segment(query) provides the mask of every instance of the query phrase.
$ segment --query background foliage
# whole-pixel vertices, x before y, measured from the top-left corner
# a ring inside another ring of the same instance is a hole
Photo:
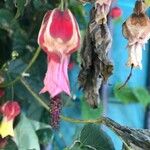
[[[41,95],[38,94],[43,85],[43,80],[46,70],[46,57],[44,53],[39,51],[37,43],[37,38],[40,26],[44,15],[47,10],[59,7],[60,1],[58,0],[1,0],[0,3],[0,76],[5,78],[4,84],[0,85],[5,91],[5,96],[0,99],[0,105],[6,101],[11,100],[17,100],[21,106],[22,112],[20,116],[15,121],[14,125],[16,136],[14,139],[8,137],[8,143],[5,148],[7,150],[21,150],[34,149],[38,150],[43,149],[55,150],[59,149],[72,150],[91,150],[95,149],[100,150],[110,150],[114,149],[113,143],[106,133],[96,125],[89,124],[84,126],[78,124],[75,131],[70,128],[75,125],[62,122],[60,131],[54,132],[49,125],[50,115],[48,111],[37,102],[36,96],[44,101],[48,106],[50,98],[47,94]],[[63,103],[63,107],[62,113],[69,116],[76,117],[80,117],[83,119],[95,119],[101,116],[102,110],[102,106],[95,110],[92,109],[85,103],[84,98],[75,97],[72,101],[67,96],[62,96]],[[139,102],[142,98],[142,103],[146,106],[150,98],[149,93],[143,88],[133,89],[127,88],[119,92],[114,87],[114,95],[120,100],[126,103],[133,102]],[[76,0],[69,0],[69,7],[79,22],[81,32],[84,33],[87,23],[88,14],[80,3]],[[61,133],[65,130],[73,132],[72,138],[70,143],[71,147],[64,142],[64,138],[71,139]],[[77,54],[73,54],[72,61],[76,63],[78,69],[78,65]],[[32,58],[38,56],[36,60],[30,69],[28,67]],[[25,70],[26,75],[22,81],[22,74]]]
[[[2,0],[0,3],[0,69],[0,74],[5,80],[1,86],[5,91],[5,96],[1,98],[0,102],[1,104],[9,100],[14,100],[18,101],[21,106],[22,114],[16,119],[14,127],[15,127],[15,135],[16,135],[14,139],[8,137],[8,143],[4,149],[10,150],[14,150],[18,149],[21,150],[34,149],[38,150],[53,146],[54,149],[62,149],[67,145],[61,144],[62,136],[59,132],[55,133],[52,130],[49,124],[50,116],[48,111],[39,105],[32,93],[28,91],[21,80],[17,80],[22,78],[22,73],[26,70],[25,82],[29,88],[39,96],[38,94],[43,85],[43,81],[44,75],[46,71],[46,58],[45,54],[41,52],[39,53],[37,42],[37,38],[40,26],[44,15],[47,10],[59,7],[60,1],[58,0],[52,1],[54,0]],[[69,2],[69,7],[77,19],[79,23],[81,30],[85,29],[87,23],[85,19],[86,13],[83,8],[80,2],[73,0]],[[93,116],[98,117],[101,109],[88,111],[89,106],[82,101],[81,107],[76,108],[81,112],[79,114],[86,119]],[[69,97],[63,97],[64,101],[63,104],[64,108],[68,109],[77,106],[78,100],[76,102],[70,101]],[[24,69],[28,67],[30,61],[37,53],[38,57],[33,65],[29,70]],[[49,96],[46,94],[40,96],[44,101],[45,103],[49,104]],[[76,62],[76,54],[73,55],[73,61]]]

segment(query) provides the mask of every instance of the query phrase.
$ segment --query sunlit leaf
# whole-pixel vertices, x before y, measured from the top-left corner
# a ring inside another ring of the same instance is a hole
[[[15,137],[16,143],[17,145],[19,150],[23,150],[32,149],[40,150],[40,148],[37,135],[36,134],[35,130],[30,120],[23,114],[22,114],[20,118],[20,120],[18,124],[15,129]]]
[[[103,130],[99,128],[99,126],[92,124],[87,124],[89,125],[85,125],[81,132],[80,139],[80,143],[81,141],[82,145],[87,145],[93,147],[97,150],[114,150],[114,147],[112,142],[110,138]]]
[[[82,118],[85,119],[93,119],[100,118],[101,115],[103,110],[102,105],[101,105],[96,109],[91,108],[87,103],[85,99],[81,99],[81,110]]]
[[[110,138],[103,130],[99,128],[99,126],[92,124],[87,124],[89,125],[85,125],[82,130],[80,135],[79,139],[74,142],[71,147],[64,149],[67,150],[115,150],[114,147],[114,146]]]
[[[150,95],[148,91],[146,89],[142,88],[135,88],[134,87],[133,92],[139,102],[145,106],[147,106],[150,102]]]
[[[137,100],[133,92],[132,88],[126,87],[121,88],[123,89],[118,90],[118,87],[121,87],[119,86],[115,86],[114,90],[114,94],[117,99],[127,104],[128,103],[137,102]]]

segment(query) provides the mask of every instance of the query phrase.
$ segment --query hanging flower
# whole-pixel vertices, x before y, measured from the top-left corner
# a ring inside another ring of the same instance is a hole
[[[117,18],[121,17],[122,13],[122,10],[118,7],[113,7],[110,12],[110,17],[111,15],[112,19],[119,19]]]
[[[150,38],[150,20],[148,16],[147,16],[145,12],[146,10],[145,5],[143,1],[136,1],[134,10],[130,17],[124,22],[122,27],[123,29],[123,34],[126,39],[127,37],[128,43],[128,51],[129,55],[127,63],[128,66],[139,67],[141,70],[142,68],[142,49],[148,41]]]
[[[0,125],[0,134],[2,137],[3,138],[4,138],[9,135],[12,136],[14,136],[13,126],[13,122],[16,116],[18,116],[20,113],[20,107],[18,103],[19,102],[12,101],[12,102],[10,101],[5,103],[1,106],[0,110],[3,115],[3,117],[2,121]]]
[[[48,66],[47,72],[44,81],[44,87],[41,91],[40,93],[43,93],[47,91],[50,93],[51,97],[55,97],[57,95],[62,92],[64,92],[69,95],[70,95],[70,88],[68,76],[68,66],[70,59],[70,55],[78,49],[80,45],[80,37],[79,28],[77,23],[73,15],[69,9],[62,11],[60,9],[56,8],[56,9],[47,12],[44,17],[40,30],[38,37],[38,43],[42,49],[46,52],[47,56]]]

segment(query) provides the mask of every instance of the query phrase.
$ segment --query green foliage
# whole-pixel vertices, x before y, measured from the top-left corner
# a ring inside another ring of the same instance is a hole
[[[39,143],[43,145],[48,145],[51,141],[52,136],[52,132],[51,129],[47,128],[43,129],[41,129],[36,132],[37,135],[39,139]]]
[[[15,134],[16,136],[15,141],[17,144],[19,150],[33,149],[40,150],[39,139],[41,143],[46,144],[42,142],[48,139],[44,139],[46,138],[50,138],[52,134],[51,127],[49,125],[32,120],[28,118],[23,114],[21,114],[20,119],[15,129]],[[42,139],[41,135],[41,131],[42,131],[46,130],[47,132],[48,137],[46,136]]]
[[[18,150],[17,146],[13,140],[12,139],[8,139],[7,143],[4,150]],[[3,149],[2,148],[2,150],[3,150]]]
[[[41,23],[44,15],[47,10],[53,9],[60,5],[60,0],[5,0],[0,2],[0,74],[5,78],[4,84],[6,85],[17,78],[21,76],[22,71],[27,67],[32,57],[33,57],[38,46],[37,42],[37,38]],[[6,147],[6,149],[17,150],[16,143],[19,150],[36,149],[36,150],[40,149],[40,145],[45,146],[49,143],[53,142],[51,140],[54,135],[49,125],[50,119],[50,115],[48,111],[43,108],[27,90],[21,82],[18,81],[13,84],[9,84],[5,88],[5,96],[1,99],[1,103],[12,99],[18,101],[24,114],[21,115],[17,125],[15,128],[16,135],[15,140],[16,144],[14,144],[11,140]],[[46,70],[46,66],[47,60],[45,54],[41,52],[33,66],[26,73],[30,76],[25,77],[31,88],[37,95],[43,86],[43,80]],[[78,5],[80,4],[74,0],[69,2],[69,7],[73,12],[79,23],[83,24],[82,27],[86,25],[84,17],[84,10],[82,5]],[[47,104],[50,98],[47,94],[40,96],[44,99]],[[60,148],[58,144],[55,140],[56,147]],[[15,52],[18,55],[12,57]]]
[[[9,10],[5,9],[1,8],[3,9],[0,9],[0,28],[5,30],[11,32],[11,25],[13,17],[13,15]]]
[[[71,147],[64,149],[67,150],[109,150],[107,149],[111,150],[114,150],[114,146],[110,138],[103,130],[99,128],[100,127],[93,124],[87,124],[89,125],[85,125],[82,130],[80,135],[79,139],[75,141]]]
[[[31,122],[23,115],[22,114],[21,119],[18,124],[16,128],[15,129],[16,141],[18,148],[18,149],[22,150],[29,149],[33,149],[40,150],[40,148],[37,135],[36,136],[35,131],[33,127],[32,126]]]
[[[19,18],[18,17],[23,15],[25,7],[28,3],[28,0],[16,0],[15,6],[16,4],[17,7],[17,12],[15,18]]]
[[[60,0],[5,0],[0,2],[0,73],[5,79],[4,85],[5,87],[5,96],[0,103],[10,100],[17,100],[21,107],[22,113],[20,117],[15,126],[15,140],[16,144],[10,139],[5,149],[8,150],[22,150],[33,149],[40,150],[40,145],[44,146],[50,143],[54,143],[59,150],[57,141],[53,141],[54,133],[49,125],[50,116],[48,112],[36,101],[34,96],[28,91],[20,81],[15,79],[21,78],[22,72],[28,65],[32,57],[33,57],[38,46],[37,42],[37,38],[40,26],[44,15],[47,10],[52,9],[59,6]],[[66,148],[66,150],[94,150],[92,149],[101,150],[114,150],[114,147],[110,139],[103,130],[102,130],[97,126],[91,124],[84,126],[79,138],[70,148]],[[46,71],[46,65],[47,59],[44,53],[41,52],[36,61],[31,68],[27,71],[27,75],[25,78],[29,85],[32,90],[39,96],[38,94],[40,90],[43,86],[42,82]],[[137,101],[142,101],[146,106],[149,98],[148,92],[143,89],[138,89],[130,91],[128,88],[126,91],[121,90],[121,93],[117,93],[118,91],[115,92],[117,98],[127,102],[130,102],[131,99]],[[74,14],[80,24],[80,29],[85,29],[87,23],[85,20],[85,13],[82,5],[76,0],[69,0],[69,7]],[[92,119],[99,118],[102,112],[102,106],[94,110],[90,108],[85,101],[82,101],[81,108],[81,114],[83,119]],[[50,97],[46,94],[39,97],[45,100],[43,101],[48,105]],[[12,57],[13,52],[17,53],[18,56]],[[14,80],[13,84],[7,84]],[[73,59],[77,59],[75,54]]]
[[[150,102],[150,95],[148,91],[149,90],[147,90],[144,88],[134,88],[133,91],[133,93],[137,99],[137,101],[144,105],[145,106],[147,106]]]
[[[139,102],[145,106],[147,106],[150,102],[150,95],[147,89],[145,88],[135,88],[125,87],[119,90],[118,89],[119,86],[116,86],[114,89],[114,94],[117,99],[125,103],[126,104],[135,102]]]
[[[100,117],[102,113],[103,109],[102,105],[101,105],[96,109],[91,108],[87,103],[85,100],[86,99],[81,99],[81,114],[83,119],[95,119],[100,118]]]
[[[114,94],[117,99],[127,104],[127,103],[136,102],[137,102],[136,99],[135,95],[133,93],[132,88],[127,87],[121,88],[123,89],[118,90],[119,86],[116,86],[114,89]]]

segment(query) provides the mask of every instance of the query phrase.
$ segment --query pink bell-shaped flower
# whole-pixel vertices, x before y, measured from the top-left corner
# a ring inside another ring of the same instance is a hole
[[[0,107],[0,110],[3,115],[3,118],[0,125],[0,134],[2,137],[3,138],[4,138],[9,135],[12,136],[14,136],[13,123],[14,120],[16,116],[18,116],[20,113],[20,107],[18,103],[14,101],[9,101],[5,103]]]
[[[46,13],[42,22],[38,37],[38,43],[40,46],[47,54],[48,67],[46,75],[44,81],[44,87],[41,91],[41,93],[43,93],[47,91],[50,93],[51,97],[54,97],[59,94],[59,93],[64,92],[70,95],[70,88],[68,76],[68,66],[70,59],[70,55],[78,49],[80,45],[80,37],[79,28],[74,16],[73,15],[69,9],[62,11],[60,9],[56,8],[55,9]]]

